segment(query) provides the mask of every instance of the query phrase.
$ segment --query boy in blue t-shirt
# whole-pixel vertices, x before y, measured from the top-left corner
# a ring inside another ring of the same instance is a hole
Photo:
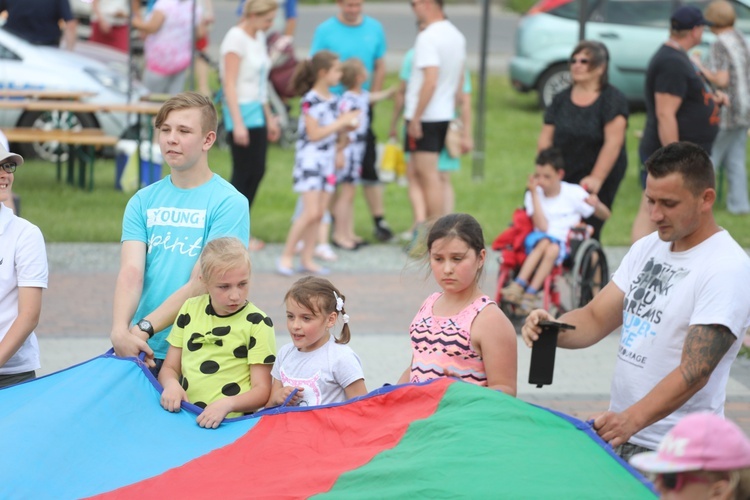
[[[161,153],[170,170],[170,175],[136,193],[128,202],[123,219],[121,261],[114,297],[111,339],[117,356],[137,356],[141,352],[146,352],[146,361],[156,376],[168,349],[166,337],[181,306],[187,298],[206,292],[197,277],[198,258],[205,243],[218,237],[235,236],[247,245],[249,241],[249,209],[247,199],[230,184],[209,169],[207,154],[216,139],[217,114],[210,99],[196,92],[185,92],[176,95],[164,103],[155,119]]]

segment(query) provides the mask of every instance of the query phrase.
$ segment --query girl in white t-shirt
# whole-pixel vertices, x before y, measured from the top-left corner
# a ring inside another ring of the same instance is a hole
[[[357,127],[348,133],[348,142],[343,151],[343,167],[337,170],[337,191],[333,205],[334,227],[332,242],[335,247],[347,250],[355,250],[365,243],[354,231],[354,196],[361,177],[362,163],[365,154],[367,134],[370,120],[369,107],[374,103],[390,97],[395,93],[395,87],[382,91],[372,93],[362,87],[369,77],[367,70],[359,58],[351,58],[342,63],[341,83],[347,89],[340,98],[339,108],[341,112],[356,110],[361,111]]]
[[[271,373],[273,378],[271,396],[266,407],[283,405],[314,406],[341,402],[367,393],[360,359],[347,344],[350,338],[349,318],[345,311],[343,294],[327,279],[309,276],[295,282],[285,296],[287,326],[293,342],[284,346],[279,351]],[[330,332],[340,317],[344,321],[340,338],[334,337]]]
[[[251,211],[256,193],[265,172],[268,142],[277,140],[280,134],[279,126],[271,111],[268,101],[269,74],[271,62],[267,52],[265,32],[273,22],[277,8],[276,0],[249,0],[244,4],[242,20],[228,31],[220,47],[221,58],[220,71],[224,93],[223,114],[228,143],[231,150],[233,168],[231,182],[248,200]],[[250,251],[263,249],[263,243],[256,238],[250,238]]]
[[[277,273],[288,276],[295,272],[292,266],[297,242],[302,241],[304,246],[301,252],[301,272],[327,274],[328,270],[316,264],[313,259],[316,238],[323,214],[327,207],[336,185],[335,164],[337,151],[342,151],[345,145],[346,133],[358,126],[360,110],[338,113],[338,99],[329,89],[339,83],[341,76],[341,67],[337,54],[324,50],[317,53],[310,59],[300,62],[295,70],[291,84],[296,93],[302,94],[295,163],[293,171],[294,192],[300,193],[303,206],[302,213],[293,222],[288,234],[284,250],[277,264]]]
[[[536,307],[537,294],[555,265],[561,264],[567,254],[566,243],[568,232],[585,218],[593,215],[605,221],[610,215],[610,210],[598,198],[595,194],[590,194],[578,185],[563,182],[564,172],[561,152],[553,147],[539,152],[536,161],[535,173],[529,177],[525,199],[526,210],[534,225],[534,229],[524,240],[527,256],[515,280],[502,290],[503,299],[511,303],[521,305],[515,310],[520,315],[526,314]]]

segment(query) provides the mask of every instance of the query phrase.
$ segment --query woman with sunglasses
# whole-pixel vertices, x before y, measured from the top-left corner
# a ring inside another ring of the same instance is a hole
[[[608,51],[602,43],[582,40],[575,48],[570,59],[571,86],[558,93],[545,111],[544,122],[538,141],[537,152],[553,146],[562,150],[565,168],[564,182],[579,184],[591,193],[596,194],[605,205],[611,209],[618,188],[627,167],[625,136],[629,111],[627,101],[623,93],[608,83]],[[594,237],[599,239],[604,221],[593,216],[585,221],[595,228]]]
[[[712,413],[700,412],[688,415],[680,421],[666,434],[655,452],[647,452],[635,455],[630,460],[630,464],[642,471],[651,474],[662,499],[680,499],[701,500],[705,499],[744,500],[750,498],[750,440],[736,424]]]
[[[11,190],[17,165],[23,164],[23,157],[8,151],[0,144],[0,242],[0,328],[0,388],[35,378],[35,370],[40,368],[39,348],[34,331],[39,321],[43,289],[47,288],[48,269],[44,239],[39,228],[14,214],[6,204],[11,195]]]

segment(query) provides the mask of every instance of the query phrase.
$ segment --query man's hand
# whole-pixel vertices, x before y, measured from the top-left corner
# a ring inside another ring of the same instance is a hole
[[[407,135],[413,139],[418,140],[423,137],[422,125],[420,121],[416,119],[412,119],[409,123],[407,130]]]
[[[590,175],[585,177],[580,181],[579,185],[585,189],[588,192],[592,194],[598,194],[601,188],[602,184],[602,180],[596,177]]]
[[[185,391],[176,380],[170,380],[165,386],[160,399],[161,406],[166,410],[172,412],[179,412],[181,408],[181,401],[188,401]]]
[[[147,342],[148,333],[141,331],[136,325],[129,330],[119,328],[112,330],[110,338],[117,356],[122,357],[133,357],[137,358],[141,352],[146,352],[145,363],[151,368],[155,367],[154,354]]]
[[[541,327],[539,326],[539,322],[547,320],[554,320],[554,317],[547,311],[543,309],[536,309],[529,314],[522,328],[522,338],[525,344],[530,348],[532,347],[534,342],[538,339],[541,332]]]
[[[207,428],[217,428],[226,417],[232,410],[232,403],[230,398],[223,398],[208,405],[197,418],[196,421],[200,427]]]
[[[628,414],[624,412],[618,413],[607,411],[594,417],[594,422],[593,426],[599,436],[606,442],[610,444],[613,448],[621,445],[627,442],[631,436],[640,430],[638,426]]]

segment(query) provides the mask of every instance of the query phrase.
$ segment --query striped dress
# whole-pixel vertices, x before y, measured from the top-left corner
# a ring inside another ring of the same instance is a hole
[[[410,382],[422,382],[444,376],[445,368],[459,375],[464,381],[487,387],[487,378],[483,361],[479,354],[471,348],[471,326],[478,313],[489,304],[495,304],[487,295],[479,297],[457,314],[449,317],[437,316],[433,314],[433,305],[442,294],[438,292],[431,295],[426,299],[410,326],[410,333],[413,349],[413,359],[410,375]]]

